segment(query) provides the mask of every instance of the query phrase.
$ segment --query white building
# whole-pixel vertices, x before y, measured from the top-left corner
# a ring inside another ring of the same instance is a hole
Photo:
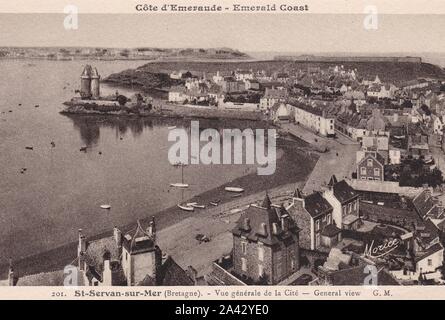
[[[238,81],[242,81],[250,79],[254,79],[254,75],[252,71],[241,70],[237,70],[236,72],[235,70],[235,79]]]
[[[218,70],[216,74],[216,76],[215,74],[212,78],[213,82],[219,85],[224,79],[224,78],[221,74],[220,76],[220,72]]]
[[[323,136],[331,137],[335,136],[334,121],[335,121],[333,116],[328,116],[324,111],[317,108],[306,105],[300,104],[298,106],[292,105],[294,109],[295,122],[314,131],[315,132]]]
[[[176,88],[171,88],[171,89],[168,94],[168,100],[169,102],[180,103],[184,102],[186,99],[185,90],[186,92],[185,88],[181,87],[174,87]]]
[[[401,162],[401,154],[400,150],[396,149],[392,149],[390,150],[389,151],[389,160],[390,164],[400,164]]]
[[[260,99],[260,109],[263,110],[267,110],[273,107],[276,103],[280,103],[285,102],[285,101],[287,97],[287,91],[284,89],[266,88],[264,96]]]
[[[412,269],[405,268],[401,270],[391,271],[394,277],[401,280],[419,280],[420,276],[428,280],[440,280],[442,276],[440,269],[442,267],[443,261],[444,248],[440,243],[436,243],[429,248],[421,255],[416,256],[414,259],[414,268]]]

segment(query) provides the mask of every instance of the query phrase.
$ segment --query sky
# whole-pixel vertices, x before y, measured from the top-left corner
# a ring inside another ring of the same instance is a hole
[[[276,52],[364,52],[374,53],[397,52],[445,52],[445,20],[443,15],[378,15],[378,30],[366,30],[363,26],[364,15],[354,14],[233,14],[201,14],[197,13],[179,14],[80,14],[79,19],[79,29],[66,31],[63,26],[64,14],[14,14],[0,13],[0,46],[80,46],[103,47],[161,47],[165,48],[198,47],[206,48],[217,47],[228,47],[247,52],[269,51]]]

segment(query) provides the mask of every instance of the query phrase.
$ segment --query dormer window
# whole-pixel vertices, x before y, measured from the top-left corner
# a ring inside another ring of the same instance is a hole
[[[372,167],[373,166],[373,162],[372,159],[368,159],[367,161],[367,165],[368,167]]]
[[[247,253],[247,243],[245,242],[241,242],[241,250],[244,255]]]
[[[264,261],[264,248],[261,246],[259,246],[258,249],[258,257],[259,261]]]

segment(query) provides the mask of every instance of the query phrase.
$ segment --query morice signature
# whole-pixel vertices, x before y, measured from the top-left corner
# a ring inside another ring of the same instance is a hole
[[[374,246],[374,240],[372,241],[370,245],[366,244],[364,254],[366,257],[377,258],[381,257],[391,252],[396,249],[399,245],[401,240],[397,239],[392,239],[394,240],[387,240],[382,244],[375,247]]]

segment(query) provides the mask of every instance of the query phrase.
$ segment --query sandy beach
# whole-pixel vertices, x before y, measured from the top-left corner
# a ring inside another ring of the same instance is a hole
[[[194,201],[208,205],[212,201],[218,199],[221,203],[217,207],[191,213],[185,212],[175,206],[153,214],[148,214],[146,218],[141,220],[142,223],[148,222],[152,216],[156,216],[156,222],[159,233],[159,245],[166,253],[172,255],[181,266],[193,265],[201,274],[208,266],[208,258],[215,258],[227,251],[227,246],[232,242],[222,241],[231,235],[226,232],[231,229],[236,220],[236,215],[232,216],[227,223],[227,218],[222,219],[213,217],[234,208],[246,205],[262,198],[267,190],[270,194],[281,193],[303,185],[312,171],[318,159],[318,152],[308,152],[309,145],[302,140],[288,139],[278,139],[277,146],[280,151],[275,174],[270,176],[258,176],[256,171],[248,173],[244,176],[205,192],[187,201]],[[73,238],[73,242],[57,248],[22,259],[14,261],[15,268],[21,276],[38,272],[43,272],[59,270],[74,260],[77,254],[77,242]],[[234,198],[232,193],[225,192],[224,188],[229,185],[242,186],[245,190],[242,197]],[[197,246],[198,242],[194,238],[197,233],[206,233],[212,238],[211,242]],[[209,255],[201,254],[199,259],[192,263],[194,255],[190,251],[197,250],[208,250]],[[110,235],[112,230],[108,232],[95,235],[86,235],[89,240],[99,239]],[[0,277],[5,279],[7,272],[7,265],[2,265]],[[124,226],[118,226],[124,231],[128,231],[134,228],[135,223]],[[207,219],[212,219],[211,224]]]

